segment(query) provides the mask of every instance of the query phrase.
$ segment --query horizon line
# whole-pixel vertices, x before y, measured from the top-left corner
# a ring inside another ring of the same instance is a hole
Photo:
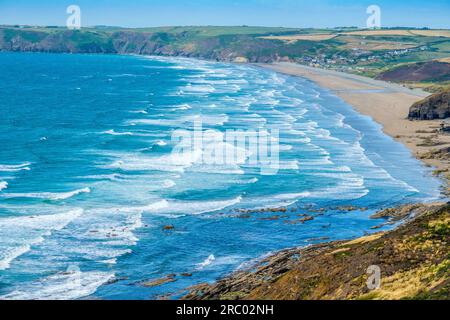
[[[305,30],[322,30],[345,29],[373,30],[394,29],[413,29],[446,30],[450,30],[450,28],[436,28],[424,26],[423,27],[403,26],[386,26],[379,28],[373,29],[365,27],[357,26],[346,26],[324,27],[296,27],[274,26],[250,25],[181,25],[165,25],[157,26],[135,27],[118,26],[110,25],[103,25],[98,25],[81,26],[81,29],[86,28],[109,28],[132,29],[140,29],[163,28],[185,28],[189,27],[202,28],[234,28],[238,27],[243,28],[257,28],[278,29]],[[64,25],[51,25],[23,24],[0,24],[0,27],[18,27],[41,28],[68,28]]]

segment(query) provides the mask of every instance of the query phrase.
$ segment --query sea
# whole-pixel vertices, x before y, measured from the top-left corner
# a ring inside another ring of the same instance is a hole
[[[396,227],[390,224],[373,230],[384,221],[369,218],[377,210],[407,203],[438,201],[441,197],[441,182],[402,145],[383,133],[382,128],[370,118],[360,114],[331,92],[305,79],[283,75],[254,66],[203,61],[192,59],[136,56],[27,53],[0,53],[0,299],[178,299],[193,285],[216,280],[237,270],[248,267],[262,257],[285,248],[306,246],[330,240],[349,239]],[[260,163],[249,162],[249,151],[226,141],[211,139],[182,153],[173,153],[180,143],[176,133],[193,131],[203,132],[263,132],[275,146],[276,170],[264,174]],[[205,161],[204,154],[212,150],[239,151],[236,161]],[[301,222],[306,213],[315,219]],[[169,279],[158,286],[157,279]]]

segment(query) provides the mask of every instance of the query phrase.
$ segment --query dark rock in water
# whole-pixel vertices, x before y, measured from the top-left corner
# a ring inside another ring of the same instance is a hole
[[[310,221],[314,220],[314,217],[310,216],[303,218],[299,220],[302,224],[308,221]]]
[[[327,241],[331,239],[328,237],[318,237],[316,238],[311,238],[306,240],[306,241],[311,242],[323,241]]]
[[[176,276],[175,274],[171,274],[159,279],[157,279],[146,281],[139,283],[141,286],[146,287],[154,287],[158,286],[172,282],[175,282],[176,280]]]
[[[191,277],[194,275],[191,273],[181,273],[181,276],[186,277]]]
[[[242,219],[250,219],[252,216],[248,214],[242,214],[234,216],[235,218]]]
[[[388,208],[380,211],[371,216],[372,219],[378,219],[383,218],[387,219],[391,221],[399,221],[405,219],[423,212],[427,210],[427,206],[419,204],[410,204],[392,208]]]
[[[448,90],[443,92],[435,94],[425,99],[414,104],[410,109],[408,118],[411,120],[425,120],[444,119],[450,117],[450,90]]]
[[[115,277],[107,281],[104,285],[110,285],[115,284],[121,281],[125,281],[128,280],[128,277]]]
[[[175,229],[176,228],[172,225],[166,225],[168,226],[164,226],[163,229],[165,231],[171,231]]]
[[[295,220],[289,220],[284,222],[284,223],[293,225],[300,224],[304,224],[305,222],[314,220],[315,218],[311,216],[307,215],[303,217],[303,218]]]
[[[267,217],[263,218],[259,218],[258,220],[265,221],[273,221],[281,219],[279,218],[281,217],[277,215],[275,216]]]

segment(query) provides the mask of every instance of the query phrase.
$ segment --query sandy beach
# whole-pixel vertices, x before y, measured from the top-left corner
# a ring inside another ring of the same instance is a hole
[[[292,63],[276,63],[274,64],[258,64],[258,66],[266,68],[285,74],[306,78],[331,91],[351,105],[359,112],[370,117],[383,126],[384,132],[408,147],[415,156],[424,161],[427,165],[434,166],[437,170],[446,172],[450,167],[450,163],[447,159],[425,156],[445,147],[450,147],[450,135],[443,135],[438,133],[438,129],[443,121],[439,120],[429,121],[409,121],[407,118],[409,110],[412,104],[426,97],[430,94],[420,90],[411,90],[399,85],[350,74],[304,66]]]

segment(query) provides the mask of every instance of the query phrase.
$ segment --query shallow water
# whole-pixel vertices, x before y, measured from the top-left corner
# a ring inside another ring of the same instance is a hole
[[[91,296],[109,299],[148,299],[171,293],[175,299],[186,287],[200,282],[213,281],[256,258],[275,250],[315,243],[317,238],[343,239],[360,236],[381,222],[368,219],[376,209],[403,203],[435,200],[440,197],[439,183],[424,166],[412,157],[407,149],[382,133],[380,127],[369,118],[359,115],[337,97],[306,80],[286,76],[253,67],[182,59],[97,55],[22,54],[1,53],[0,60],[0,293],[2,298],[58,298],[77,299]],[[194,121],[200,118],[205,129],[279,130],[280,169],[276,175],[262,175],[259,167],[243,163],[223,165],[206,165],[197,158],[174,158],[171,152],[176,142],[171,139],[174,129],[192,129]],[[370,208],[366,211],[343,212],[332,209],[304,224],[289,224],[282,220],[260,220],[274,214],[253,215],[248,219],[237,219],[234,209],[291,206],[301,211],[286,213],[293,219],[308,208],[330,208],[347,205]],[[193,274],[189,277],[178,276],[176,282],[152,288],[144,288],[138,282],[184,272]],[[174,225],[175,231],[162,231],[165,225]]]

